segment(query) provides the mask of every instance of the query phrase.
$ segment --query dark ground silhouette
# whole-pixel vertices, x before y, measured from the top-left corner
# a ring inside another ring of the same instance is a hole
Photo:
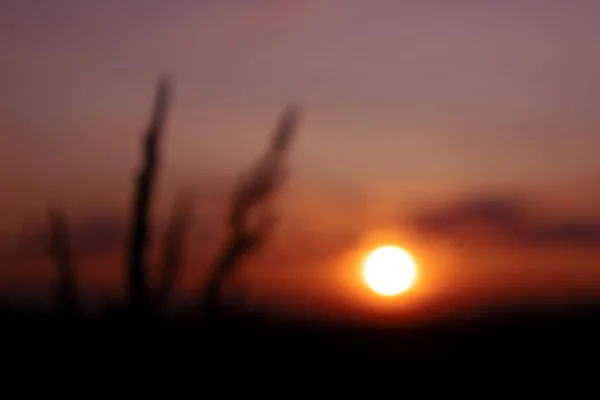
[[[216,366],[230,364],[241,368],[252,366],[254,372],[266,369],[293,368],[309,372],[322,368],[360,369],[389,368],[432,379],[472,379],[477,376],[500,379],[506,383],[517,376],[544,378],[550,375],[563,377],[597,370],[597,360],[600,353],[600,309],[582,307],[566,313],[549,313],[543,310],[491,314],[468,322],[448,320],[428,325],[411,325],[383,328],[315,322],[256,321],[242,315],[229,315],[210,322],[190,321],[147,321],[143,324],[135,324],[130,320],[91,319],[65,320],[55,316],[5,310],[0,311],[0,325],[3,329],[2,354],[6,357],[27,354],[34,359],[50,352],[60,352],[62,359],[86,356],[81,362],[93,364],[107,359],[122,362],[143,362],[133,355],[149,351],[157,361],[152,368],[156,370],[182,368],[186,364]]]

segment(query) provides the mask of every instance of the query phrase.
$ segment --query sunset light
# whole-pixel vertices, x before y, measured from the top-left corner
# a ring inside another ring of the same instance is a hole
[[[394,296],[406,291],[411,286],[414,281],[416,273],[416,267],[409,253],[395,246],[385,246],[377,249],[370,254],[366,260],[364,266],[364,278],[367,285],[375,292],[384,296]]]
[[[373,369],[394,370],[402,381],[453,382],[469,388],[483,379],[509,387],[510,377],[524,377],[511,393],[524,398],[523,382],[547,389],[550,378],[572,375],[575,389],[600,358],[600,22],[600,0],[544,1],[425,1],[207,0],[48,1],[0,0],[0,202],[0,319],[7,366],[23,364],[24,356],[36,363],[50,353],[64,357],[74,353],[80,370],[115,369],[126,354],[130,372],[152,370],[156,376],[174,376],[191,364],[195,375],[220,368],[223,389],[238,385],[248,372],[284,371],[304,388],[318,385],[305,373],[325,365],[328,371]],[[63,388],[78,385],[74,375],[56,367]],[[262,379],[259,395],[278,386],[275,379]],[[78,340],[43,332],[77,330]],[[40,387],[49,377],[27,375],[26,382]],[[139,339],[161,331],[150,347]],[[429,385],[447,397],[449,385]],[[104,335],[101,348],[96,337],[112,330],[120,335]],[[198,384],[194,397],[208,393]]]

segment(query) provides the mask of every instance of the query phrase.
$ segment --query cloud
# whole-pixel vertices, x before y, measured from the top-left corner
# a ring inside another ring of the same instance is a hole
[[[519,201],[508,197],[481,197],[463,200],[443,208],[428,210],[418,214],[414,219],[413,224],[421,231],[434,234],[456,234],[470,227],[476,227],[480,229],[489,229],[495,231],[511,231],[521,224],[527,216],[523,206]]]
[[[127,230],[127,221],[113,214],[89,214],[78,220],[71,220],[67,214],[67,219],[71,248],[75,256],[84,255],[96,255],[124,249]],[[50,239],[49,234],[49,226],[45,224],[39,227],[24,229],[18,236],[4,239],[7,256],[11,256],[19,259],[43,256],[49,256]]]
[[[119,250],[125,249],[128,227],[128,222],[114,215],[91,215],[74,226],[72,238],[75,252],[85,255],[93,255],[110,253]]]
[[[130,215],[114,211],[98,210],[71,213],[67,209],[66,214],[68,229],[68,237],[73,255],[78,261],[84,262],[93,258],[123,254],[127,250],[130,225]],[[218,207],[219,203],[226,204],[228,199],[223,190],[213,188],[215,193],[210,192],[197,201],[196,211],[189,222],[190,226],[190,245],[199,251],[208,246],[213,246],[222,239],[222,232],[226,226],[224,218]],[[48,221],[42,220],[35,226],[24,226],[21,232],[16,235],[6,235],[0,238],[0,259],[7,261],[24,261],[28,259],[49,258],[50,232]],[[163,241],[171,215],[170,203],[165,209],[151,217],[150,252],[163,252]]]
[[[507,243],[521,245],[537,245],[548,246],[552,245],[579,246],[600,245],[600,220],[570,217],[559,219],[552,215],[545,215],[537,211],[533,204],[513,196],[484,195],[466,198],[443,207],[435,207],[417,212],[409,221],[409,225],[416,233],[430,238],[481,244]]]
[[[591,245],[596,245],[600,244],[600,221],[572,220],[574,221],[564,221],[553,225],[542,227],[532,231],[526,238],[530,243],[553,244],[568,244]]]

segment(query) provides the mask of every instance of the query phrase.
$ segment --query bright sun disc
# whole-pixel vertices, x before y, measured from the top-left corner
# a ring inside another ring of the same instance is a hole
[[[393,296],[401,293],[407,290],[411,285],[415,279],[416,271],[415,264],[411,257],[406,251],[394,246],[385,246],[377,249],[370,254],[365,262],[364,269],[364,277],[367,284],[372,290],[381,295],[388,296]]]

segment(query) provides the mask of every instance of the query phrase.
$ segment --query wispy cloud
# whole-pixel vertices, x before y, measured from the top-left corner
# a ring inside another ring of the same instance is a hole
[[[594,218],[568,217],[559,217],[537,211],[533,204],[514,196],[496,196],[492,195],[466,198],[455,203],[440,207],[435,207],[416,213],[409,224],[418,233],[427,237],[455,241],[483,244],[507,243],[521,245],[554,246],[595,246],[600,244],[600,220]]]

